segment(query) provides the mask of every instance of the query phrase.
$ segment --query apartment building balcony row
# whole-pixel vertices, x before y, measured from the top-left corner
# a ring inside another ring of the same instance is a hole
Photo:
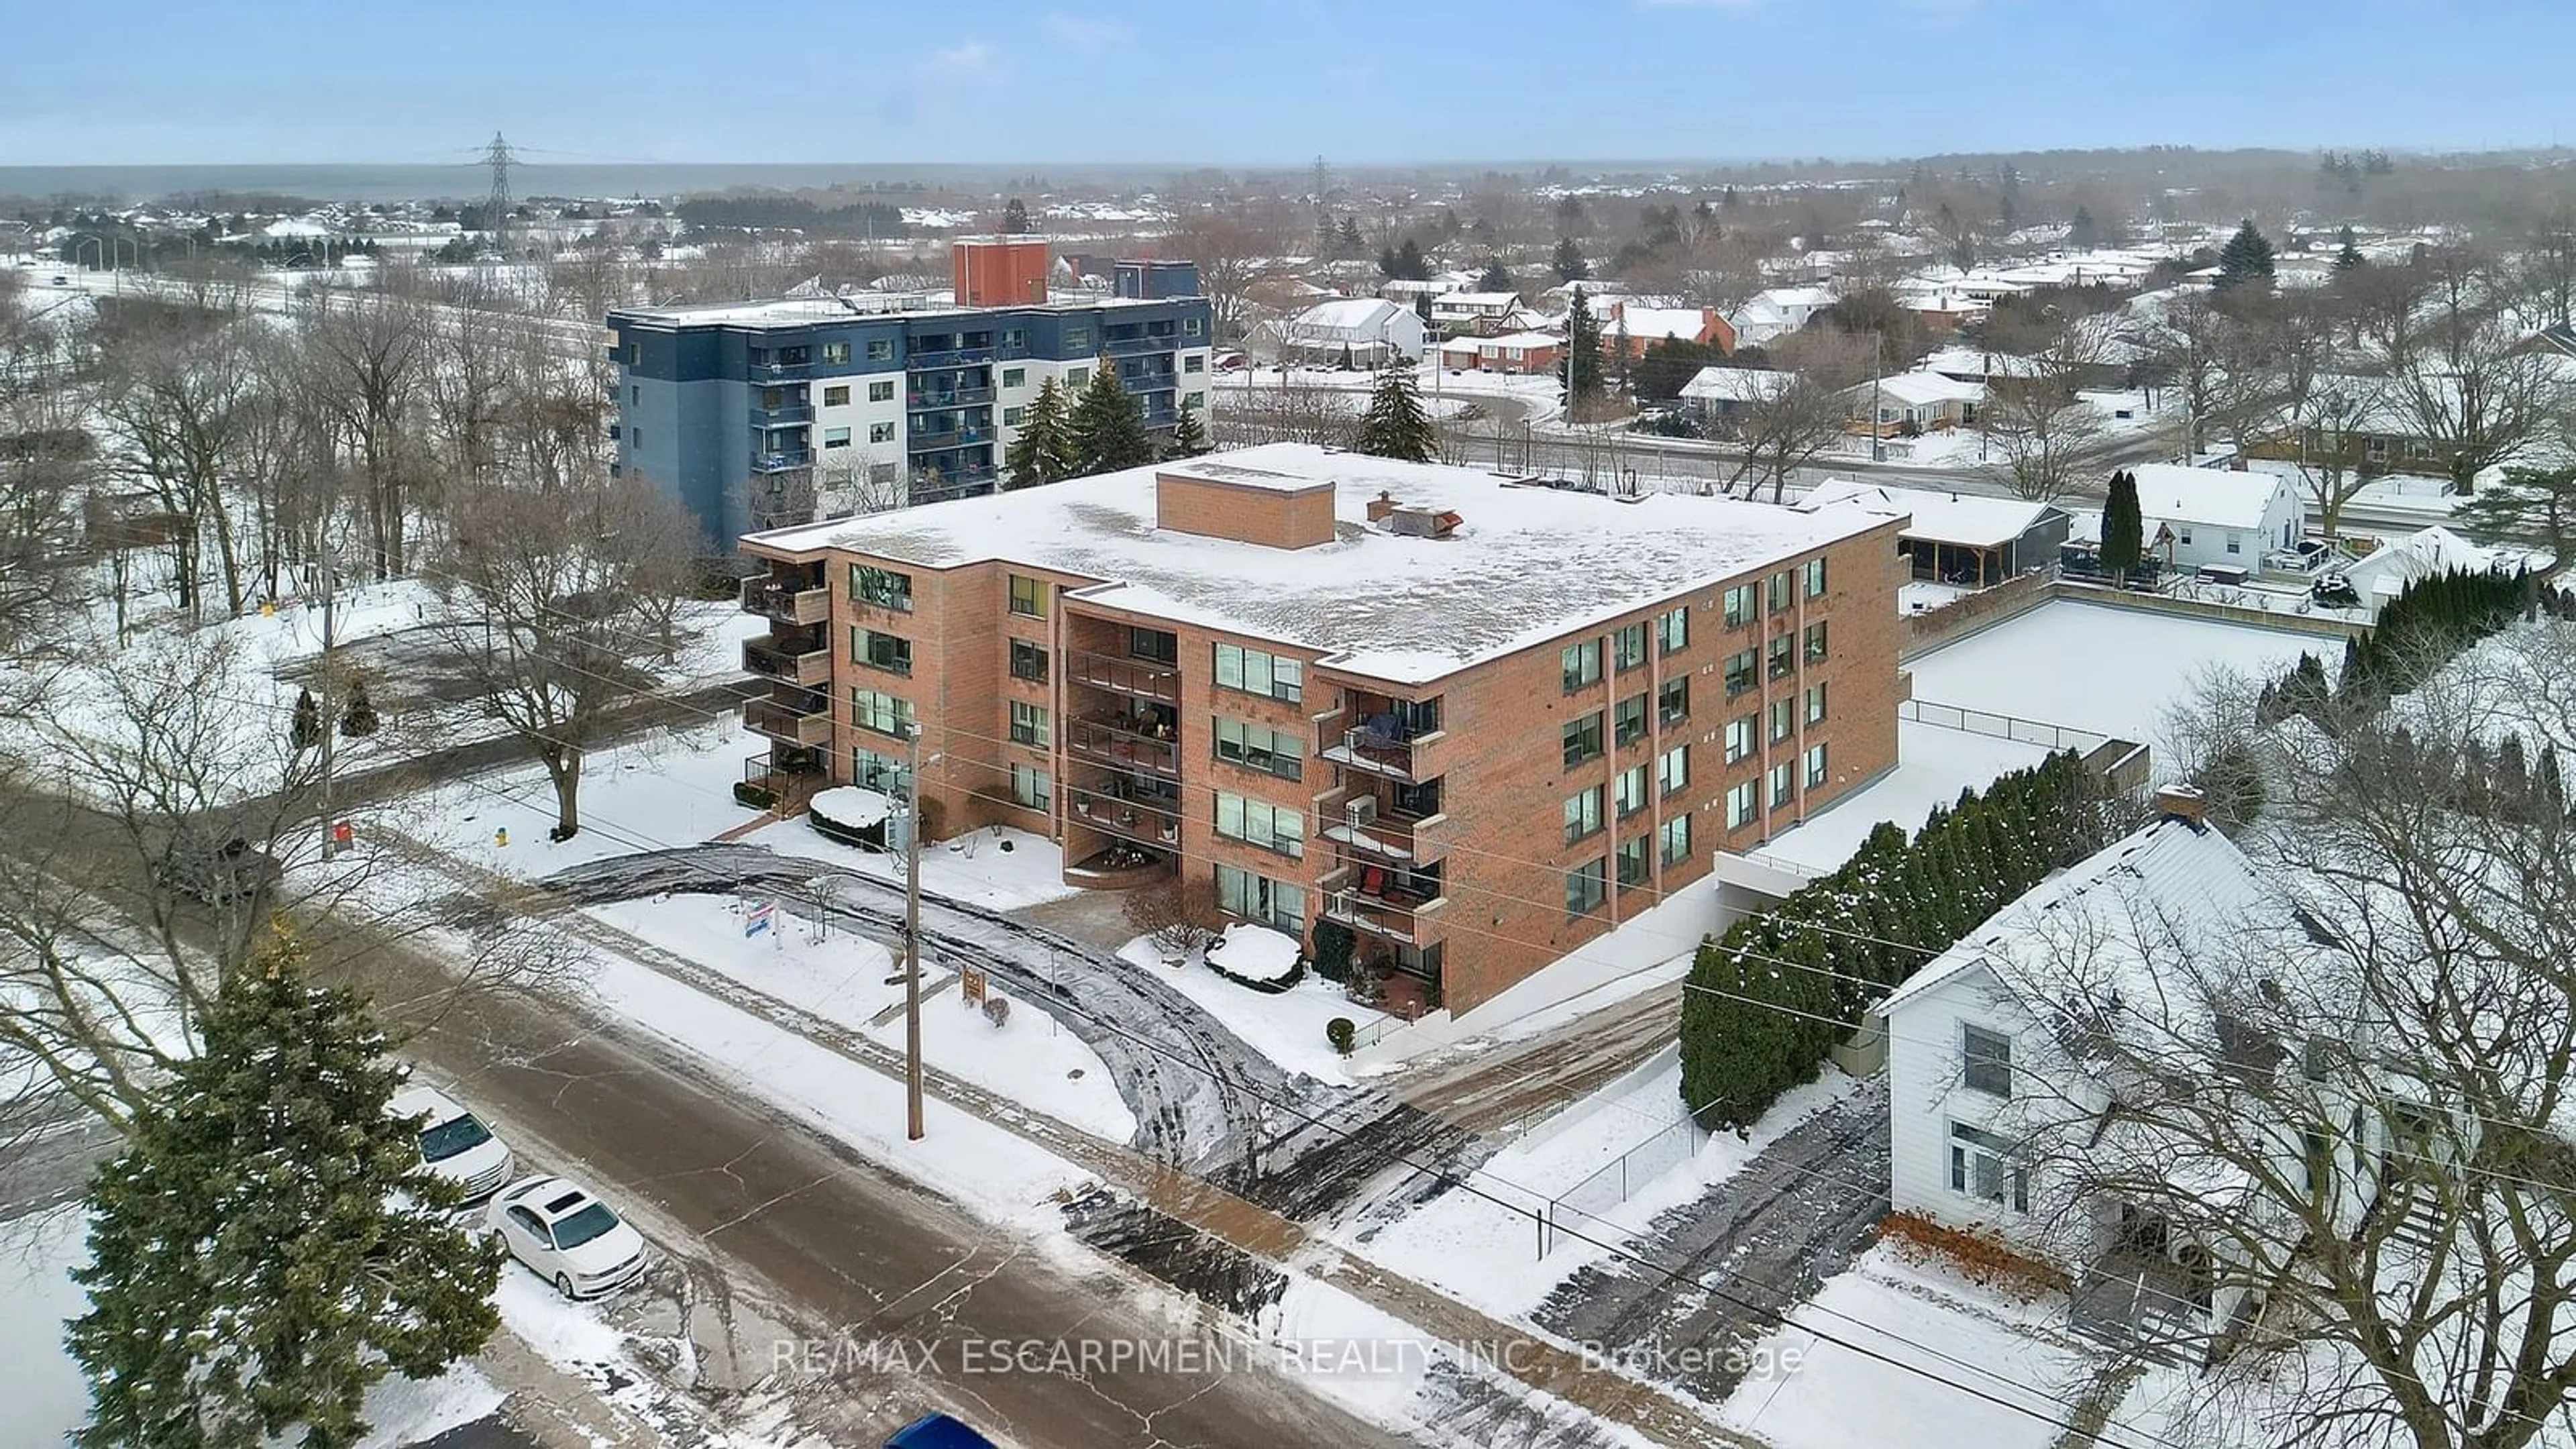
[[[1182,828],[1178,798],[1114,785],[1098,788],[1064,787],[1066,822],[1088,827],[1138,844],[1165,847],[1177,846]]]
[[[1325,878],[1323,915],[1362,933],[1413,945],[1424,944],[1426,934],[1438,925],[1438,914],[1448,905],[1437,865],[1407,869],[1395,866],[1361,865],[1336,870]]]
[[[830,745],[833,726],[827,694],[819,690],[797,690],[783,696],[751,701],[745,705],[744,721],[748,730],[785,744],[803,747]]]
[[[743,641],[741,666],[749,673],[771,680],[807,688],[821,687],[831,681],[832,663],[826,635],[819,627],[810,629],[774,628],[770,634]]]
[[[831,598],[822,565],[773,563],[769,572],[751,575],[740,582],[740,597],[742,611],[780,623],[807,628],[829,622]]]
[[[1164,705],[1145,705],[1066,719],[1063,735],[1065,749],[1069,755],[1123,770],[1142,772],[1167,780],[1178,780],[1182,774],[1175,711]]]
[[[1343,857],[1354,865],[1383,864],[1406,866],[1440,859],[1447,847],[1446,829],[1451,819],[1434,803],[1428,807],[1404,797],[1416,793],[1397,789],[1382,795],[1370,789],[1347,799],[1339,811],[1323,815],[1317,833],[1342,849]],[[1433,799],[1437,798],[1437,781],[1432,783]]]
[[[1352,722],[1336,734],[1328,733],[1319,758],[1349,769],[1414,785],[1438,777],[1442,772],[1436,748],[1446,736],[1441,725],[1441,699],[1408,700],[1351,689],[1343,717]]]
[[[1117,695],[1177,706],[1181,699],[1181,674],[1176,665],[1135,657],[1126,658],[1075,650],[1067,661],[1067,676],[1078,684]]]

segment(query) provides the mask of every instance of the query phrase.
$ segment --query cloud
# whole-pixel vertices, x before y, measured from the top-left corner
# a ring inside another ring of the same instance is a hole
[[[922,58],[914,67],[914,78],[926,87],[948,86],[996,81],[1007,72],[1007,60],[997,48],[981,40],[969,40],[955,46],[934,51]]]
[[[1043,25],[1057,41],[1074,52],[1085,55],[1095,55],[1125,43],[1132,37],[1127,26],[1114,21],[1083,17],[1059,12],[1050,12],[1043,17]]]

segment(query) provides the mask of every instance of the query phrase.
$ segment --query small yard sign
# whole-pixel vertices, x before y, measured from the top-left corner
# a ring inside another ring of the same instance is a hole
[[[983,969],[974,967],[962,967],[960,971],[960,986],[963,1003],[971,1007],[979,1005],[987,999],[987,978]]]
[[[774,929],[775,921],[776,903],[770,899],[753,902],[747,909],[744,916],[744,934],[747,939]]]

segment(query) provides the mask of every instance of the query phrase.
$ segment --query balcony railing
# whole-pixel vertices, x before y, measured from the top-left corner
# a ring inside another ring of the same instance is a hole
[[[755,427],[785,426],[810,423],[813,417],[813,408],[808,404],[800,402],[771,408],[755,403],[750,410],[750,422]]]
[[[1163,778],[1177,780],[1181,773],[1178,741],[1159,737],[1108,720],[1075,718],[1066,721],[1065,746],[1071,755],[1128,770],[1146,772]]]
[[[907,399],[908,409],[916,411],[987,405],[994,401],[995,391],[991,386],[977,387],[962,387],[944,391],[923,391],[910,393]]]
[[[1174,390],[1178,383],[1178,375],[1171,373],[1140,373],[1135,375],[1121,377],[1122,386],[1131,393],[1141,393]]]
[[[1142,844],[1172,846],[1179,842],[1180,822],[1176,807],[1150,801],[1125,798],[1104,792],[1066,787],[1066,811],[1068,821],[1092,827]]]
[[[1080,684],[1122,695],[1178,705],[1181,697],[1181,675],[1177,667],[1144,660],[1122,659],[1076,652],[1069,662],[1069,676]]]
[[[765,473],[787,471],[811,466],[811,450],[799,448],[772,452],[754,451],[751,457],[751,471]]]
[[[1440,737],[1436,731],[1409,739],[1398,739],[1363,728],[1344,730],[1340,742],[1321,750],[1321,757],[1336,764],[1408,783],[1418,783],[1424,776],[1416,751]]]
[[[750,673],[807,687],[815,687],[828,683],[831,676],[831,661],[829,648],[781,647],[771,635],[744,641],[742,648],[742,667]]]
[[[830,617],[831,593],[827,585],[800,589],[777,583],[770,576],[756,575],[742,581],[740,593],[741,605],[745,612],[788,624],[810,626],[826,622]]]
[[[747,728],[754,732],[792,745],[811,746],[828,744],[832,738],[832,721],[828,709],[801,711],[789,705],[769,700],[755,700],[746,705],[744,719]]]
[[[1177,349],[1180,339],[1176,334],[1142,334],[1136,335],[1106,338],[1101,349],[1111,355],[1125,355]]]
[[[803,380],[811,370],[811,361],[792,363],[771,361],[746,363],[746,376],[753,382],[782,382]]]
[[[913,430],[907,436],[907,451],[915,453],[986,444],[993,441],[989,425],[954,428],[936,432]]]
[[[924,371],[943,367],[972,365],[991,361],[995,350],[990,344],[978,347],[916,352],[909,355],[907,365],[911,370]]]
[[[1440,899],[1420,899],[1369,895],[1356,887],[1347,887],[1325,895],[1324,916],[1356,929],[1397,940],[1419,944],[1420,914],[1444,902]]]
[[[923,469],[912,476],[909,487],[909,501],[915,504],[941,501],[989,492],[998,479],[997,470],[988,464],[971,467],[933,471]]]
[[[1347,813],[1326,817],[1319,834],[1344,848],[1354,857],[1404,863],[1440,855],[1442,846],[1436,836],[1445,816],[1415,817],[1378,813],[1369,818],[1355,818]]]

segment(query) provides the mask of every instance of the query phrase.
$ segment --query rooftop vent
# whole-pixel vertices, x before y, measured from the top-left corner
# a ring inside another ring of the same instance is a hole
[[[1389,532],[1400,535],[1438,539],[1450,536],[1462,521],[1459,513],[1396,505],[1384,515],[1384,524]]]

